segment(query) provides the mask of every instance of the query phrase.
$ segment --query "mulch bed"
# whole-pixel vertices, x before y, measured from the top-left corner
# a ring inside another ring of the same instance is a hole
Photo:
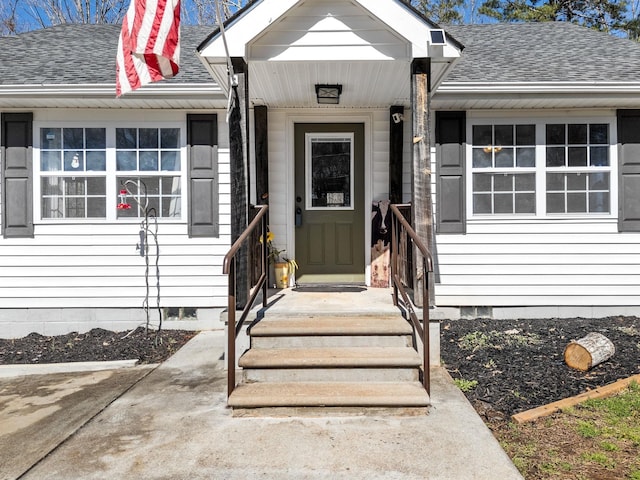
[[[192,331],[172,330],[157,331],[140,328],[133,331],[114,332],[96,328],[84,333],[73,332],[69,334],[56,336],[45,336],[34,333],[18,339],[0,339],[0,364],[36,364],[69,362],[138,359],[140,363],[160,363],[167,359],[197,333]]]
[[[610,317],[599,319],[490,320],[483,319],[446,321],[442,323],[441,354],[445,366],[454,379],[463,379],[470,382],[477,381],[477,385],[465,393],[475,408],[489,420],[493,417],[506,417],[513,414],[581,393],[632,375],[640,373],[640,319],[633,317]],[[609,338],[615,346],[616,352],[612,358],[586,372],[573,370],[566,366],[563,356],[564,349],[571,340],[578,340],[591,332],[598,332]]]
[[[575,395],[629,376],[640,373],[640,319],[633,317],[611,317],[600,319],[489,320],[485,319],[444,321],[441,326],[441,356],[445,366],[454,378],[478,383],[465,393],[478,412],[490,421],[508,417],[512,414]],[[196,332],[176,330],[149,331],[139,328],[132,332],[114,332],[100,329],[57,336],[44,336],[34,333],[19,339],[0,339],[0,364],[28,364],[106,360],[137,359],[142,363],[158,363],[164,361],[194,336]],[[615,344],[616,352],[612,358],[587,372],[572,370],[564,364],[563,351],[569,342],[583,337],[590,332],[600,332]]]

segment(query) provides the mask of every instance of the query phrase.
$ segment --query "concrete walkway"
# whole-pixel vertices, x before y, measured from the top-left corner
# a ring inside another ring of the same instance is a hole
[[[522,478],[490,432],[444,370],[439,368],[433,370],[432,405],[428,415],[410,416],[373,415],[359,416],[257,418],[234,417],[226,405],[226,377],[223,363],[224,337],[221,331],[201,332],[167,362],[152,371],[141,369],[140,379],[130,378],[112,389],[123,395],[111,403],[96,401],[94,412],[86,415],[86,424],[78,430],[71,427],[69,436],[46,457],[32,460],[35,464],[21,479],[258,479],[404,479],[518,479]],[[0,380],[0,423],[24,414],[18,409],[7,412],[7,405],[16,400],[17,393],[9,394],[10,385],[19,379]],[[18,440],[19,428],[7,434],[1,429],[0,469],[2,478],[8,478],[5,468],[20,452],[6,452],[4,447]],[[43,412],[32,427],[44,433],[52,416]],[[38,410],[38,402],[31,401],[29,407],[32,414]],[[114,371],[114,379],[133,369]],[[78,381],[76,387],[88,386],[85,381]],[[32,430],[28,437],[34,439],[39,434]],[[38,395],[23,391],[22,396]],[[57,414],[63,416],[68,406]]]

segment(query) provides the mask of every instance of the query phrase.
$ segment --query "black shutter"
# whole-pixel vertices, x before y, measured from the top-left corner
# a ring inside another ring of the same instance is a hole
[[[217,114],[193,114],[187,116],[187,121],[189,188],[189,237],[217,237],[219,233],[219,187],[217,133]]]
[[[33,156],[33,113],[3,113],[1,120],[1,131],[2,191],[2,230],[4,238],[15,237],[34,237],[33,210],[32,162]]]
[[[618,135],[619,179],[619,204],[618,227],[619,231],[640,231],[640,110],[619,110],[617,115]]]
[[[440,234],[447,233],[465,233],[466,229],[465,200],[465,158],[466,136],[466,116],[464,111],[457,111],[453,112],[436,112],[436,122],[435,129],[437,172],[436,183],[437,202],[436,223],[436,232]]]

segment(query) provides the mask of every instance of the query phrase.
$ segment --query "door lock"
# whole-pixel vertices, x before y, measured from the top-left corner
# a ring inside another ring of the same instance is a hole
[[[302,225],[302,211],[300,207],[297,207],[295,211],[295,226],[297,227],[301,227]]]

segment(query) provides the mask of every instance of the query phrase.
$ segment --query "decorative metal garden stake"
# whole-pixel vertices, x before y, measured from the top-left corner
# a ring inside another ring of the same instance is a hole
[[[136,247],[141,257],[145,258],[145,280],[146,290],[143,305],[146,315],[146,331],[148,332],[150,322],[149,299],[150,295],[149,272],[149,235],[153,238],[155,246],[156,296],[156,305],[159,320],[158,329],[159,333],[162,326],[162,311],[160,305],[160,283],[159,260],[160,253],[158,239],[158,227],[156,211],[154,207],[149,207],[149,203],[146,184],[141,180],[127,180],[122,183],[122,187],[119,193],[119,202],[117,206],[118,210],[129,210],[133,207],[127,200],[128,195],[137,203],[138,211],[143,213],[143,218],[140,225],[139,237],[139,241]],[[132,192],[131,187],[135,187],[136,193]]]

